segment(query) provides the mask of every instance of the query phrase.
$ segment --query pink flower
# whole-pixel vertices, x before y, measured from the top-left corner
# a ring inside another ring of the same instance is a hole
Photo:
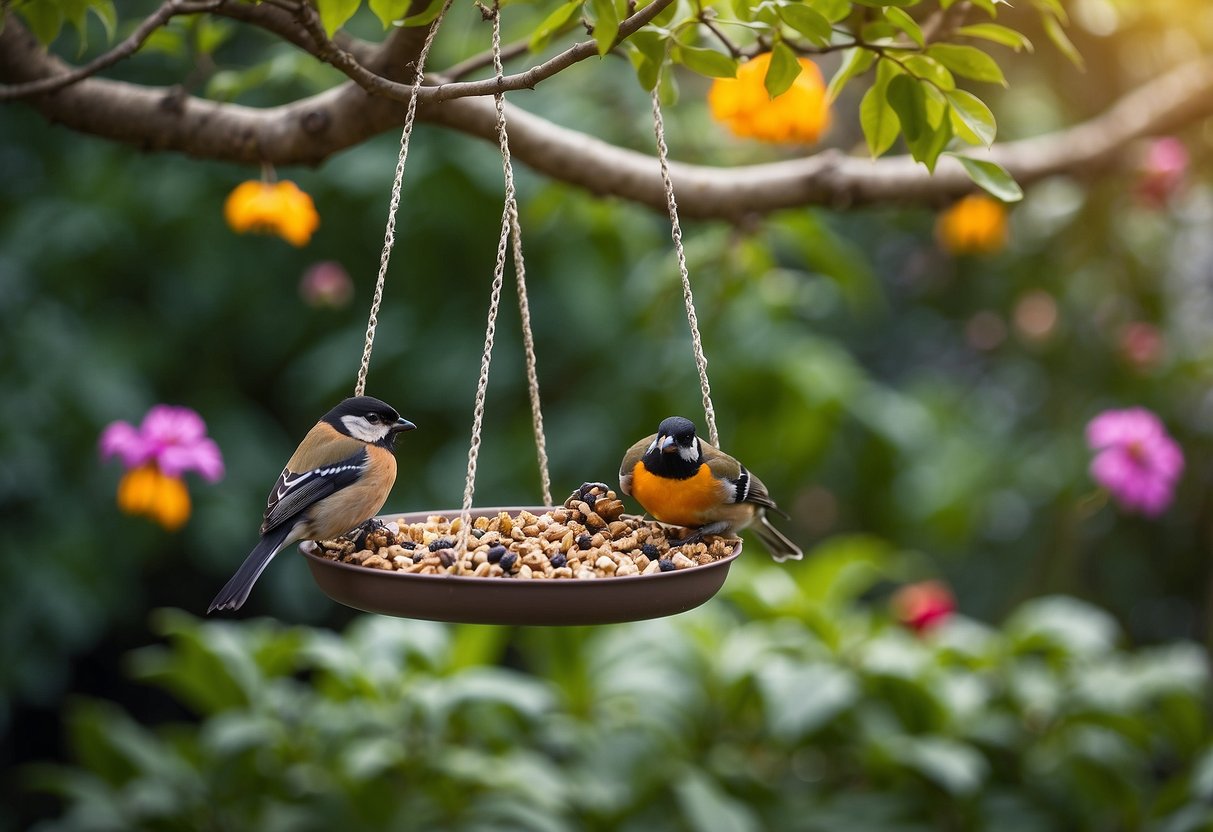
[[[115,421],[108,425],[101,434],[99,448],[103,459],[118,455],[128,471],[152,462],[167,477],[179,477],[187,471],[197,471],[206,481],[215,482],[222,478],[224,471],[222,455],[216,443],[206,436],[206,424],[193,409],[162,404],[151,407],[138,429],[124,421]]]
[[[1109,492],[1125,511],[1153,517],[1159,515],[1169,507],[1173,499],[1175,486],[1184,468],[1184,460],[1181,448],[1167,433],[1162,421],[1153,413],[1140,407],[1121,410],[1108,410],[1093,418],[1086,427],[1087,444],[1097,452],[1089,467],[1092,478]]]
[[[955,598],[946,584],[937,580],[927,580],[898,588],[892,597],[890,602],[894,615],[902,624],[918,633],[922,633],[942,623],[953,614],[956,608]]]
[[[1126,362],[1139,371],[1146,371],[1158,364],[1162,360],[1165,350],[1165,342],[1158,328],[1148,323],[1138,321],[1127,324],[1121,329],[1119,346],[1121,354]]]
[[[309,267],[302,276],[299,287],[300,295],[307,304],[314,307],[340,308],[346,306],[352,298],[354,289],[352,281],[346,269],[337,261],[320,261]]]
[[[1183,187],[1190,162],[1188,150],[1181,141],[1173,137],[1161,137],[1151,142],[1140,167],[1136,190],[1139,200],[1149,207],[1160,208]]]

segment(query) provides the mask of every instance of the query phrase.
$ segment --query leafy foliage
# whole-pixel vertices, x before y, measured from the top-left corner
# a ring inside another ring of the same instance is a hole
[[[134,676],[168,690],[202,720],[198,724],[151,727],[104,701],[80,701],[68,715],[75,766],[38,768],[31,782],[64,796],[68,811],[46,829],[245,828],[519,830],[628,829],[683,830],[833,829],[843,822],[871,829],[941,828],[1096,830],[1134,825],[1194,831],[1212,793],[1213,741],[1208,719],[1209,677],[1202,650],[1185,644],[1124,654],[1115,645],[1121,634],[1104,613],[1067,597],[1043,598],[1020,607],[1001,632],[960,617],[920,640],[854,603],[853,597],[881,574],[882,549],[860,542],[827,553],[796,580],[774,566],[753,567],[727,590],[734,609],[721,602],[675,619],[593,630],[536,630],[517,633],[518,659],[533,675],[496,667],[509,631],[365,617],[342,634],[262,622],[204,624],[179,612],[158,613],[156,627],[170,644],[141,649],[131,658]]]
[[[674,65],[711,78],[733,77],[740,61],[766,50],[773,54],[764,84],[772,98],[786,91],[800,72],[797,56],[825,56],[840,50],[848,55],[830,83],[832,99],[849,83],[875,70],[858,116],[873,156],[883,155],[901,137],[914,158],[932,171],[942,153],[968,145],[989,146],[998,132],[992,110],[974,91],[958,88],[957,80],[1006,86],[1006,79],[990,46],[1031,49],[1027,36],[1010,26],[996,22],[1001,4],[988,0],[973,4],[982,20],[969,20],[968,6],[919,0],[742,0],[730,3],[671,3],[648,25],[627,37],[621,37],[620,25],[630,12],[623,0],[567,0],[540,5],[530,15],[527,43],[532,51],[542,51],[583,24],[591,34],[601,56],[617,49],[629,55],[641,86],[649,91],[660,84],[666,104],[677,98]],[[364,7],[386,28],[429,24],[441,10],[442,0],[319,0],[316,4],[322,26],[329,36],[351,25]],[[101,16],[112,39],[117,17],[111,0],[47,0],[17,7],[38,37],[48,44],[56,38],[64,20],[70,21],[83,38],[88,11]],[[1077,51],[1064,34],[1065,10],[1056,0],[1040,0],[1035,4],[1048,36],[1068,55],[1077,60]],[[975,183],[1004,200],[1018,200],[1020,194],[1004,171],[965,164]],[[246,78],[226,77],[211,86],[209,93],[222,99],[265,78],[256,68]],[[208,56],[218,44],[195,38],[194,48]],[[158,32],[156,40],[174,37]]]

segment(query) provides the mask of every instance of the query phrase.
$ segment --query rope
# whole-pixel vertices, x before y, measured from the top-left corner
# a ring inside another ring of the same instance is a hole
[[[652,108],[659,161],[671,224],[671,231],[676,253],[695,361],[698,372],[710,443],[719,448],[719,440],[707,369],[707,360],[704,351],[695,310],[678,213],[677,205],[669,168],[668,153],[658,91],[659,85],[655,85],[652,94]]]
[[[416,73],[407,107],[400,143],[400,148],[392,186],[384,242],[365,338],[364,347],[358,372],[354,395],[359,396],[364,394],[371,355],[391,252],[395,241],[396,218],[401,198],[402,180],[417,107],[417,96],[424,79],[424,66],[438,30],[446,13],[452,4],[452,0],[445,0],[443,7],[429,29],[416,62]]]
[[[501,229],[491,291],[485,338],[475,399],[472,431],[461,516],[461,526],[458,549],[465,552],[471,526],[470,515],[474,494],[477,464],[481,443],[486,394],[508,246],[512,243],[517,284],[532,417],[544,504],[551,505],[549,466],[544,433],[530,313],[525,281],[525,269],[521,245],[521,233],[512,163],[509,147],[503,93],[497,92],[494,97],[496,112],[496,131],[502,155],[505,192]],[[499,3],[494,3],[492,21],[492,49],[494,70],[499,83],[504,76],[501,54],[500,19]]]

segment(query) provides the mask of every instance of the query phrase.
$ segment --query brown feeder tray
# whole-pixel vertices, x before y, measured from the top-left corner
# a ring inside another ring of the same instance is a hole
[[[720,589],[743,544],[738,539],[731,554],[711,563],[665,573],[592,579],[521,580],[510,578],[419,574],[375,569],[330,560],[313,553],[305,543],[300,548],[320,589],[333,600],[361,611],[407,618],[477,624],[568,626],[605,624],[650,619],[684,612],[705,603]],[[460,510],[410,513],[378,517],[382,522],[420,523],[435,514],[457,517]],[[503,511],[514,514],[524,510],[537,514],[553,510],[547,507],[495,507],[474,509],[471,517],[494,516]]]

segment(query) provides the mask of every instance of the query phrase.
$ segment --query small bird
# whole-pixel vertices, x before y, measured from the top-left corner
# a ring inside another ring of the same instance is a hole
[[[803,558],[803,551],[770,523],[765,515],[768,509],[786,516],[771,499],[764,484],[735,459],[696,437],[695,425],[689,419],[673,416],[661,422],[657,433],[639,441],[628,450],[621,464],[619,475],[622,492],[632,496],[658,521],[695,529],[691,541],[706,535],[734,534],[750,525],[776,561]]]
[[[381,509],[395,481],[397,466],[393,452],[396,435],[417,427],[385,402],[367,395],[345,399],[325,415],[305,436],[270,492],[260,532],[262,538],[237,571],[211,603],[207,611],[240,609],[258,578],[274,556],[289,545],[300,540],[321,540],[336,537],[359,527]]]

